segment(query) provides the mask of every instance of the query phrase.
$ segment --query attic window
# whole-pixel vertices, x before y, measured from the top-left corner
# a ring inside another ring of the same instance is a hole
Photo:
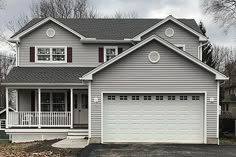
[[[46,32],[47,36],[51,38],[55,36],[55,30],[53,28],[49,28],[49,30],[48,28]]]
[[[170,28],[167,28],[165,31],[165,35],[168,37],[172,37],[174,34],[174,29]]]

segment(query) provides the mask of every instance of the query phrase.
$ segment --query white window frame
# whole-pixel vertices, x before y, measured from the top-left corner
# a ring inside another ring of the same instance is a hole
[[[184,52],[186,49],[185,44],[174,44],[175,46],[179,48],[180,47],[184,48],[183,49]]]
[[[49,64],[53,63],[51,64],[56,63],[67,63],[67,46],[35,46],[35,63],[51,63]],[[52,49],[54,48],[64,48],[65,50],[65,60],[63,61],[53,61],[52,58],[53,54],[52,53]],[[50,50],[50,60],[48,61],[39,61],[38,58],[38,49],[40,48],[49,48]]]
[[[118,46],[104,46],[104,62],[106,62],[107,61],[106,52],[107,49],[115,49],[115,54],[117,57],[118,53]]]
[[[65,113],[67,110],[68,112],[68,106],[67,99],[68,101],[67,95],[67,91],[65,90],[41,90],[41,94],[44,93],[49,93],[50,97],[50,104],[49,102],[50,106],[50,111],[41,111],[44,112],[64,112],[64,111],[53,111],[53,93],[63,93],[65,94]],[[35,111],[38,111],[38,105],[40,104],[36,103],[35,104]],[[38,100],[37,94],[38,96],[38,92],[36,92],[35,97],[36,102],[38,102],[37,98]],[[42,103],[41,104],[42,106]]]

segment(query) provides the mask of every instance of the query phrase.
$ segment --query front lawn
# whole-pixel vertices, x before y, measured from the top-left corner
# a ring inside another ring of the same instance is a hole
[[[81,149],[65,149],[55,148],[51,146],[54,143],[58,141],[59,140],[50,140],[46,141],[39,142],[21,143],[6,143],[6,140],[4,144],[2,142],[0,145],[0,157],[7,157],[11,156],[22,157],[32,157],[30,156],[37,157],[55,157],[74,156],[78,156]]]

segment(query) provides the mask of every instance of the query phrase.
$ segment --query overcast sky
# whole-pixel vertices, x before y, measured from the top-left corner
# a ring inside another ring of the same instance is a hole
[[[214,22],[212,17],[208,15],[204,15],[200,7],[200,0],[89,0],[90,4],[96,9],[98,14],[102,17],[107,16],[111,16],[117,11],[126,13],[131,12],[136,12],[139,18],[164,18],[168,16],[168,15],[172,15],[177,18],[194,18],[198,24],[201,19],[205,25],[207,31],[207,35],[209,36],[211,42],[216,44],[223,45],[231,46],[235,47],[236,35],[235,31],[231,30],[227,33],[225,33],[225,29],[218,24]],[[5,25],[8,21],[15,18],[19,15],[25,13],[25,14],[29,13],[29,7],[34,0],[6,0],[6,5],[5,10],[0,10],[0,29],[6,33],[6,34],[10,35],[10,33],[6,31]],[[0,46],[1,49],[5,49],[5,46]]]

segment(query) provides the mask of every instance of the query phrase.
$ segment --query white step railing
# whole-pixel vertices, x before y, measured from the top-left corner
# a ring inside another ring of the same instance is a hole
[[[9,127],[50,127],[67,127],[71,126],[71,112],[66,112],[68,111],[62,112],[40,112],[42,113],[36,112],[23,112],[19,111],[21,112],[9,112],[8,128]],[[40,120],[39,122],[39,117],[41,117]]]
[[[0,119],[0,130],[4,130],[6,127],[6,120],[4,119]]]

